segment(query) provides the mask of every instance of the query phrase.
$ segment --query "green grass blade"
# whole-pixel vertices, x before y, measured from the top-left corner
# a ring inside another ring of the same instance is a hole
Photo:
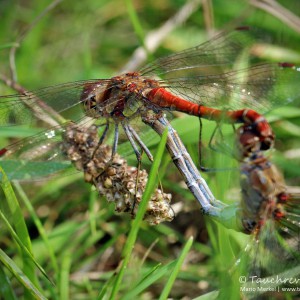
[[[0,260],[2,263],[14,276],[34,298],[35,299],[48,299],[42,295],[32,282],[11,259],[0,249]]]
[[[17,299],[14,293],[13,288],[9,281],[8,277],[6,275],[1,265],[0,268],[0,283],[1,281],[0,288],[0,298],[5,299]]]
[[[126,4],[128,13],[129,14],[129,18],[134,28],[136,34],[140,42],[144,47],[145,49],[144,40],[144,34],[143,27],[139,19],[136,11],[133,4],[132,0],[126,0]]]
[[[50,281],[50,280],[46,273],[43,269],[37,262],[34,258],[32,254],[25,246],[12,227],[7,219],[4,214],[0,211],[0,218],[6,225],[9,231],[14,239],[17,243],[20,248],[24,254],[25,255],[26,255],[30,258],[30,262],[34,263],[44,276]]]
[[[115,277],[111,276],[107,282],[106,282],[102,288],[102,289],[97,297],[97,300],[107,299],[106,295],[108,295],[109,288],[112,286],[115,279]]]
[[[72,168],[71,164],[67,161],[59,162],[46,161],[42,162],[38,161],[32,161],[10,160],[1,161],[1,166],[5,172],[9,180],[27,180],[38,179],[52,175],[63,171]],[[0,180],[2,180],[1,176]]]
[[[208,293],[195,298],[193,299],[196,300],[211,300],[218,299],[219,292],[217,291],[213,291]]]
[[[54,250],[50,242],[46,232],[40,220],[37,215],[28,198],[24,192],[22,188],[18,182],[14,184],[18,192],[31,216],[37,228],[39,233],[43,240],[47,249],[48,254],[50,258],[51,265],[55,272],[55,274],[59,274],[59,270],[57,261],[55,255]]]
[[[61,299],[69,299],[69,288],[70,278],[69,280],[70,273],[71,261],[72,261],[71,257],[73,256],[71,254],[68,250],[63,257],[62,263],[61,278],[60,287],[60,291]]]
[[[178,274],[183,263],[185,258],[187,255],[192,245],[193,241],[193,237],[190,237],[188,241],[186,243],[180,255],[177,260],[176,264],[172,273],[171,273],[169,278],[161,294],[159,299],[162,300],[167,299],[170,292]]]
[[[17,241],[20,247],[21,255],[23,263],[23,270],[27,277],[33,282],[37,285],[38,284],[38,280],[35,273],[35,262],[31,255],[27,255],[31,252],[32,247],[30,238],[24,218],[20,207],[11,185],[1,167],[0,168],[0,172],[2,176],[2,180],[0,184],[2,188],[6,198],[6,203],[0,204],[6,213],[4,213],[10,216],[10,218],[4,218],[11,221],[8,223],[12,223],[16,231],[16,235],[14,235],[15,240]],[[4,209],[4,204],[7,206]],[[15,231],[12,230],[11,233]]]
[[[165,130],[158,147],[154,161],[150,171],[147,184],[143,195],[142,200],[139,205],[139,208],[135,219],[132,223],[131,229],[129,233],[128,238],[125,244],[124,248],[122,252],[123,261],[121,262],[121,266],[119,271],[116,277],[115,283],[111,294],[110,299],[115,299],[120,287],[121,282],[124,275],[125,270],[128,264],[136,240],[140,225],[141,225],[143,218],[147,208],[148,202],[152,194],[157,182],[157,177],[158,169],[160,165],[162,156],[164,151],[167,138],[167,130]]]
[[[127,293],[124,297],[120,298],[120,300],[128,300],[135,299],[139,293],[140,294],[143,291],[148,287],[172,270],[173,270],[176,264],[176,261],[173,261],[168,264],[164,266],[161,267],[160,264],[151,269],[138,283],[131,291]]]

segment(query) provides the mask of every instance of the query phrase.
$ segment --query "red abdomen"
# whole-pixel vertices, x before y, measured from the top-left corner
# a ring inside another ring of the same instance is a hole
[[[270,125],[264,117],[255,111],[248,109],[244,109],[233,111],[220,110],[218,109],[207,107],[203,105],[191,102],[175,95],[163,88],[155,88],[147,93],[147,99],[157,106],[163,109],[172,110],[178,111],[210,120],[213,120],[217,122],[223,121],[229,123],[243,123],[246,125],[252,126],[255,131],[266,149],[270,147],[274,139],[274,135]],[[201,100],[199,98],[199,103]]]

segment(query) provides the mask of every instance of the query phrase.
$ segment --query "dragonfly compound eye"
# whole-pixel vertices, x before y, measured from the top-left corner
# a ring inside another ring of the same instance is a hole
[[[97,103],[95,94],[90,94],[92,95],[88,95],[87,99],[83,101],[83,106],[85,111],[88,116],[93,117],[97,116],[98,115],[97,110]]]

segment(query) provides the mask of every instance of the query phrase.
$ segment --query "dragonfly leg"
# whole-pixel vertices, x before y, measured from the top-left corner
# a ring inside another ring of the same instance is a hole
[[[199,166],[200,170],[207,173],[209,172],[213,172],[220,171],[220,169],[204,166],[202,158],[203,154],[201,148],[200,149],[199,150]],[[215,134],[216,136],[217,127],[218,127],[217,125],[214,129],[209,141],[208,148],[212,151],[217,152],[221,152],[222,154],[222,151],[218,149],[218,148],[213,145],[213,141]],[[200,146],[201,147],[202,146],[202,142],[200,145]],[[225,168],[226,171],[229,169]]]
[[[115,125],[115,131],[113,145],[112,150],[111,161],[117,152],[117,149],[119,137],[119,126],[117,122]]]
[[[123,128],[126,135],[129,140],[134,151],[138,161],[141,161],[141,154],[136,143],[135,144],[134,135],[133,136],[132,132],[129,125],[125,123],[122,123]]]
[[[149,160],[152,161],[153,161],[153,157],[149,149],[148,148],[143,142],[135,130],[128,124],[128,126],[127,124],[129,130],[136,141],[140,147],[146,154]]]
[[[198,155],[200,167],[200,169],[201,171],[203,167],[205,172],[206,168],[203,165],[202,156],[203,158],[202,151],[203,146],[202,139],[202,133],[203,127],[202,120],[203,119],[199,118],[199,134],[198,151]]]
[[[136,187],[135,196],[137,193],[139,178],[139,174],[141,167],[141,153],[138,149],[138,147],[135,141],[137,141],[138,144],[141,148],[143,152],[144,150],[150,160],[152,161],[153,159],[152,155],[149,150],[146,146],[142,141],[136,132],[130,125],[126,123],[122,123],[122,124],[124,131],[128,138],[132,146],[137,158],[137,166]],[[135,199],[133,204],[132,206],[131,213],[134,217],[135,214],[134,211],[137,200]]]
[[[225,139],[219,122],[218,121],[215,127],[209,140],[208,146],[211,151],[229,156],[229,157],[236,158],[233,147],[230,146]],[[199,154],[200,170],[204,172],[211,172],[222,171],[235,170],[235,168],[211,168],[203,166],[202,161],[202,152],[200,147],[199,152]],[[202,123],[200,118],[200,132],[201,132],[202,128]],[[233,130],[234,133],[236,130],[234,126],[234,124],[232,124]],[[220,138],[215,137],[219,134]],[[201,133],[200,133],[200,137],[201,137]]]
[[[141,160],[137,160],[137,170],[135,186],[135,190],[134,199],[131,210],[131,215],[134,216],[136,215],[134,211],[136,206],[137,201],[137,197],[139,182],[139,176],[141,168]]]
[[[118,123],[115,123],[115,130],[113,143],[111,153],[111,157],[109,161],[107,162],[106,167],[107,168],[112,165],[116,152],[117,154],[117,149],[119,137],[119,127]],[[108,131],[109,127],[109,123],[107,121],[104,131],[101,136],[100,138],[97,146],[96,149],[93,154],[93,158],[98,149],[101,145]]]
[[[92,157],[93,159],[97,151],[102,144],[106,136],[109,129],[109,122],[107,121],[105,125],[104,131],[103,132],[98,142],[98,144],[93,153]]]
[[[106,136],[109,129],[109,122],[107,121],[105,125],[105,128],[99,140],[99,143],[97,144],[101,145],[103,142]]]
[[[218,153],[225,154],[232,156],[233,156],[233,150],[231,146],[229,145],[224,137],[221,127],[220,123],[217,123],[215,128],[209,141],[209,148],[214,151]],[[220,143],[217,137],[216,138],[217,135],[218,134],[219,134],[221,141]],[[214,142],[214,139],[216,139],[216,142]],[[234,130],[233,130],[234,132],[236,131]]]
[[[211,168],[203,166],[202,155],[202,130],[203,126],[201,118],[199,118],[200,125],[200,129],[199,138],[201,145],[200,143],[199,156],[200,170],[204,172],[212,172],[216,170]],[[217,152],[220,150],[218,148],[214,146],[213,141],[215,138],[217,130],[218,130],[219,124],[217,124],[214,129],[210,138],[209,141],[208,147],[213,151]],[[223,135],[221,133],[221,135],[223,139]]]
[[[218,123],[217,123],[209,140],[209,147],[212,151],[219,152],[218,146],[215,146],[215,143],[218,144],[218,140],[217,142],[214,142],[215,138],[217,140],[216,136],[218,131],[219,133],[223,142],[224,138],[224,137],[222,132],[219,126],[221,125]]]

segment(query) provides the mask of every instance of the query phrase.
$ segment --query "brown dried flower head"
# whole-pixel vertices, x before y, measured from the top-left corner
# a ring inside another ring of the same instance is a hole
[[[99,138],[97,126],[93,125],[89,127],[80,127],[75,124],[70,124],[64,133],[62,146],[63,150],[75,166],[77,170],[83,171],[85,180],[95,186],[100,195],[105,196],[109,202],[115,202],[115,210],[118,212],[126,212],[130,213],[134,219],[146,186],[148,175],[145,170],[138,170],[136,167],[128,166],[126,160],[116,153],[112,159],[111,155],[112,151],[111,146],[98,144]],[[170,204],[171,198],[171,194],[163,193],[160,189],[156,189],[151,198],[148,204],[148,208],[144,217],[147,222],[154,225],[164,221],[172,221],[174,214]]]

